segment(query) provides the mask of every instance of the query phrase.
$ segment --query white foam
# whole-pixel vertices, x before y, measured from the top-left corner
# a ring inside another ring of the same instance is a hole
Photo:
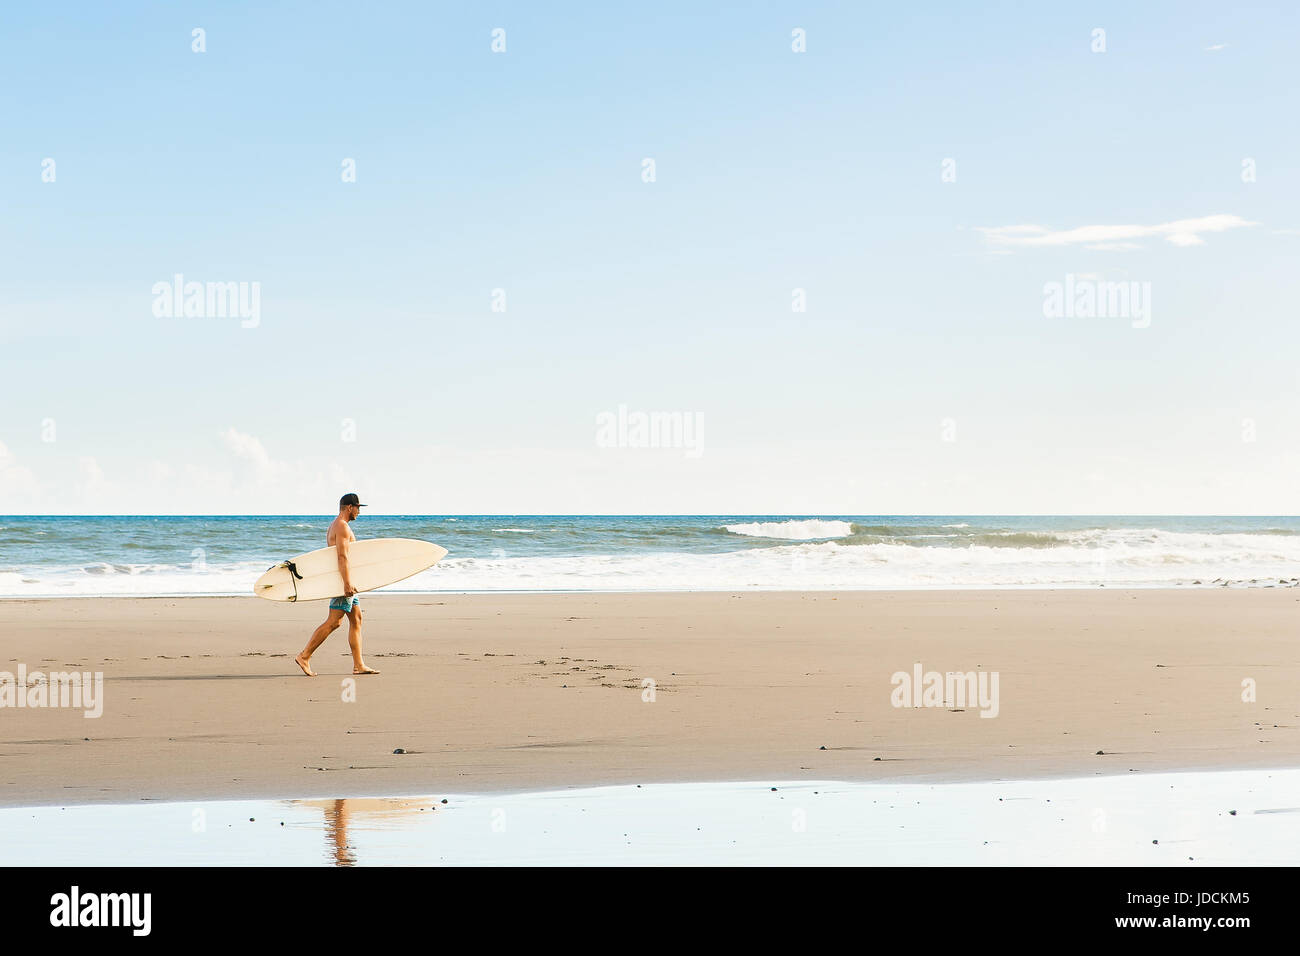
[[[849,536],[852,532],[851,523],[846,521],[809,519],[778,522],[759,522],[730,525],[725,526],[726,530],[734,534],[775,539],[801,540],[829,539]]]
[[[232,565],[209,565],[202,569],[189,566],[157,565],[119,565],[101,564],[73,567],[32,567],[13,572],[0,572],[0,596],[17,597],[100,596],[187,596],[251,594],[253,581],[276,562],[268,561],[244,562]]]

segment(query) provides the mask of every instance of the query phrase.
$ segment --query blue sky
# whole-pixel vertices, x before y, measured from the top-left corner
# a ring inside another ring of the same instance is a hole
[[[473,4],[132,4],[127,10],[84,2],[5,10],[0,45],[5,136],[0,137],[0,332],[6,345],[0,393],[0,489],[9,512],[321,512],[352,487],[390,512],[1296,513],[1291,477],[1300,460],[1294,363],[1300,248],[1297,9],[1284,4],[891,5],[835,4]],[[1043,285],[1065,279],[1150,283],[1150,327],[1119,318],[1045,318]],[[189,281],[260,283],[260,319],[156,317],[151,288],[179,272]],[[691,414],[702,424],[702,455],[672,448],[598,447],[595,416],[618,408]],[[1159,227],[1214,216],[1235,224],[1177,245]],[[1140,239],[1074,243],[1069,229],[1144,226]],[[1003,241],[1022,225],[1039,226],[1047,245]],[[807,30],[807,53],[791,52],[793,29]],[[506,53],[491,52],[492,29],[506,30]],[[807,290],[807,312],[791,311],[794,288]],[[343,159],[356,160],[356,183],[340,180]],[[193,28],[205,29],[206,53],[191,51]],[[492,311],[493,289],[505,289],[507,311]],[[1105,53],[1092,52],[1094,28],[1105,29]],[[946,158],[956,160],[956,181],[940,181]],[[55,182],[42,182],[43,159],[55,160]]]

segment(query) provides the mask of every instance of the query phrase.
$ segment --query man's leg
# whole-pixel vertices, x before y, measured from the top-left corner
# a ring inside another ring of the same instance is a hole
[[[362,638],[361,634],[362,620],[362,613],[358,603],[348,614],[349,622],[349,630],[348,639],[353,658],[354,668],[354,674],[378,674],[378,670],[365,666],[362,654]]]
[[[324,640],[340,626],[344,612],[340,609],[331,608],[325,621],[315,629],[307,645],[295,660],[306,676],[316,676],[314,672],[310,669],[309,662],[311,656]]]

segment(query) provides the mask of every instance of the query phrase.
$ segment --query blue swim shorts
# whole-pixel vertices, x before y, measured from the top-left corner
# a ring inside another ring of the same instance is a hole
[[[338,597],[334,598],[330,601],[329,608],[332,610],[336,609],[341,610],[345,613],[349,613],[359,604],[359,597],[355,595],[351,597]]]

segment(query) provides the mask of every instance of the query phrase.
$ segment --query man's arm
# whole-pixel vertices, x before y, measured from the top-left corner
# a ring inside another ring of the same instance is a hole
[[[345,597],[350,597],[358,592],[351,582],[349,568],[349,554],[351,539],[346,536],[340,536],[339,544],[336,546],[339,571],[343,581]]]

